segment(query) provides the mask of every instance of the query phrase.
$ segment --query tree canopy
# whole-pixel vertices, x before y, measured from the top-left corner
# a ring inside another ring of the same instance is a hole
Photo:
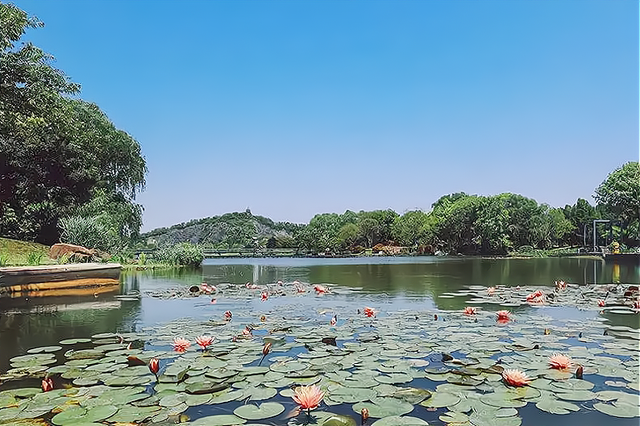
[[[145,183],[146,165],[140,146],[130,135],[116,128],[98,106],[76,98],[81,87],[52,65],[53,58],[31,43],[19,42],[28,28],[42,27],[42,23],[11,4],[0,3],[0,235],[50,244],[58,241],[61,230],[58,224],[61,218],[74,215],[89,217],[110,215],[109,224],[121,238],[126,238],[139,232],[141,224],[141,207],[134,202],[136,193],[143,189]]]
[[[628,162],[608,175],[608,176],[598,187],[595,191],[595,198],[599,206],[610,220],[619,220],[626,229],[626,237],[636,241],[639,239],[640,201],[640,166],[638,162]]]

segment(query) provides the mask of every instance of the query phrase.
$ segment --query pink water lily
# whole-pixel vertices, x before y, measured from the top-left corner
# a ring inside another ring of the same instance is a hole
[[[301,409],[305,410],[309,410],[317,408],[324,396],[324,392],[321,391],[320,388],[315,385],[309,386],[299,386],[294,389],[294,394],[293,398],[295,402],[299,405]]]
[[[477,308],[473,307],[467,307],[469,306],[465,307],[464,314],[467,315],[475,315],[477,312]]]
[[[562,354],[557,353],[552,355],[549,359],[549,364],[551,368],[563,370],[569,369],[572,365],[572,361],[570,357]]]
[[[196,343],[204,350],[213,343],[214,339],[214,337],[202,335],[204,336],[200,336],[195,339]]]
[[[502,373],[502,377],[505,382],[510,385],[518,387],[524,386],[529,384],[531,380],[525,373],[519,370],[515,369],[505,369]]]
[[[181,337],[176,337],[178,338],[174,338],[174,340],[172,344],[173,346],[174,351],[182,353],[186,351],[191,345],[190,341]]]

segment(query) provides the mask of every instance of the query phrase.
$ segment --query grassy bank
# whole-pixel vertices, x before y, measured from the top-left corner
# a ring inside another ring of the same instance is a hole
[[[56,262],[48,257],[49,247],[38,243],[20,241],[4,238],[0,238],[0,266],[20,266],[44,264],[53,264]]]

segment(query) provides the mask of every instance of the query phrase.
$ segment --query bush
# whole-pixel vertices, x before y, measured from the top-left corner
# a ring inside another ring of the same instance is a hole
[[[161,262],[173,265],[194,266],[199,266],[202,262],[204,258],[202,246],[189,243],[180,243],[173,246],[167,246],[160,249],[155,255],[156,259]]]
[[[9,261],[9,257],[8,254],[3,254],[5,253],[1,254],[0,255],[0,267],[6,266],[7,265]]]
[[[60,238],[61,242],[79,245],[87,248],[100,250],[111,253],[118,251],[121,244],[120,237],[114,231],[104,224],[96,217],[88,217],[73,216],[60,219],[59,225],[62,230]]]

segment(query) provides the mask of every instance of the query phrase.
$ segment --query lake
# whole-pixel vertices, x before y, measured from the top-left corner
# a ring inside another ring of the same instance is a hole
[[[475,323],[494,330],[494,311],[507,308],[515,317],[513,323],[500,330],[501,336],[487,335],[486,339],[499,342],[509,338],[518,343],[534,342],[545,348],[568,351],[591,363],[603,361],[592,357],[608,350],[615,352],[612,363],[637,366],[638,354],[630,355],[612,342],[628,342],[640,325],[639,315],[611,306],[598,309],[596,293],[609,304],[618,296],[617,289],[640,284],[640,267],[636,265],[617,265],[590,258],[511,259],[411,257],[368,257],[364,258],[279,258],[207,259],[201,268],[124,272],[120,291],[95,296],[21,300],[0,300],[0,373],[11,369],[9,359],[26,353],[29,349],[56,345],[65,339],[84,338],[106,333],[154,335],[163,337],[145,339],[144,349],[163,351],[171,349],[168,332],[202,328],[205,321],[220,321],[227,310],[233,311],[237,331],[252,323],[260,343],[266,335],[260,318],[282,325],[283,320],[306,324],[314,330],[343,340],[341,348],[357,343],[363,327],[370,327],[392,355],[381,356],[374,346],[363,346],[389,368],[396,361],[399,374],[412,374],[409,386],[435,391],[438,385],[456,383],[452,376],[442,376],[435,368],[446,369],[441,360],[432,360],[433,354],[450,349],[454,358],[473,359],[463,342],[466,334],[455,334],[463,327],[475,327],[461,313],[466,306],[476,306],[479,312]],[[604,405],[627,404],[627,400],[610,399],[599,402],[566,396],[568,414],[560,415],[536,408],[534,402],[543,406],[550,391],[545,386],[522,407],[501,402],[501,409],[516,407],[523,424],[594,424],[637,425],[638,419],[607,415]],[[424,355],[417,365],[424,367],[428,362],[427,377],[405,362],[409,357],[396,355],[421,332],[432,339],[431,331],[450,337],[450,344],[426,344],[419,353]],[[534,305],[517,301],[527,290],[540,289],[546,294],[554,294],[554,282],[559,280],[572,284],[569,291],[580,295],[580,302],[557,303],[569,297],[558,292],[555,302]],[[637,389],[628,388],[628,374],[612,372],[607,385],[595,366],[592,372],[593,392],[624,391],[637,395]],[[221,405],[191,406],[186,412],[191,418],[230,413],[240,404],[228,402]],[[305,352],[293,343],[305,341],[304,336],[288,335],[282,339],[283,349],[270,362],[287,362],[286,357],[294,358]],[[446,405],[431,407],[416,404],[411,415],[426,420],[431,424],[442,424]],[[328,391],[327,402],[320,411],[347,414],[359,419],[350,405],[339,399],[332,400]],[[537,364],[542,358],[515,350],[500,361],[506,365],[524,360]],[[188,289],[204,282],[219,288],[213,295],[190,296]],[[389,330],[406,324],[414,316],[414,333]],[[220,340],[231,341],[230,325],[221,325]],[[359,313],[367,306],[376,310],[375,320],[369,320]],[[317,296],[311,287],[317,284],[329,287],[330,293]],[[306,288],[304,295],[289,291],[295,280]],[[610,336],[580,340],[591,330]],[[263,424],[287,424],[283,417],[274,416]],[[555,337],[546,343],[545,336],[530,337],[541,329]],[[496,358],[494,348],[482,348],[487,359]],[[488,286],[497,288],[497,296],[490,300],[486,294]],[[340,320],[334,330],[327,325],[333,314]],[[325,378],[337,373],[337,368],[322,371]],[[596,290],[594,285],[611,287],[610,293]],[[483,392],[494,393],[485,383],[478,388]],[[279,395],[272,399],[286,405],[287,399]],[[437,389],[439,394],[450,395],[446,386]],[[218,328],[204,328],[205,332],[216,335]],[[123,298],[119,296],[139,293],[141,297]],[[263,291],[270,293],[266,301],[259,298]],[[0,391],[13,387],[8,382],[0,386]],[[166,363],[172,360],[167,353],[162,353]],[[258,289],[247,289],[245,283],[256,285]],[[55,356],[59,362],[63,350]],[[479,347],[483,344],[470,337]],[[311,338],[308,345],[317,343]]]

